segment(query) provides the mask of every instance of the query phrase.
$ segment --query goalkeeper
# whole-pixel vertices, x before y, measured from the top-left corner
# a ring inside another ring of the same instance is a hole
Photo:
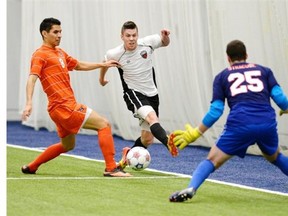
[[[288,101],[286,96],[277,82],[271,69],[257,64],[246,63],[247,56],[245,44],[237,39],[228,44],[226,50],[230,67],[225,69],[215,77],[213,84],[213,97],[209,110],[198,127],[193,128],[188,124],[186,124],[186,130],[177,130],[173,132],[175,136],[173,140],[176,146],[181,150],[196,140],[218,120],[224,111],[224,104],[226,98],[230,111],[224,129],[217,141],[211,148],[207,158],[200,163],[194,171],[188,187],[183,190],[173,193],[169,198],[171,202],[182,202],[192,198],[195,194],[197,190],[209,175],[217,169],[233,156],[237,156],[244,158],[248,147],[256,143],[259,147],[264,157],[270,162],[276,166],[288,177],[288,157],[283,155],[280,151],[278,144],[278,138],[276,116],[275,112],[270,103],[270,97],[276,103],[281,110],[280,115],[288,113]]]

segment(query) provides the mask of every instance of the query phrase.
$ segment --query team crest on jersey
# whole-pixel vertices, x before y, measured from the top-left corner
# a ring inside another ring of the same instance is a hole
[[[59,58],[59,61],[63,69],[64,67],[65,69],[65,64],[62,58]]]
[[[147,57],[147,52],[148,51],[144,50],[143,51],[142,50],[140,54],[145,60]]]

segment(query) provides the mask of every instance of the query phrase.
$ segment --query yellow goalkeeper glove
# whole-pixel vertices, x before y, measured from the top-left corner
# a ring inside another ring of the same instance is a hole
[[[288,112],[288,110],[282,111],[284,110],[280,110],[279,113],[280,116],[284,115],[282,114],[287,114]]]
[[[174,143],[176,147],[177,147],[181,150],[185,148],[188,144],[193,142],[197,140],[202,134],[197,127],[195,128],[191,128],[193,127],[189,124],[186,124],[185,126],[186,130],[175,130],[173,133],[175,136],[173,140]]]

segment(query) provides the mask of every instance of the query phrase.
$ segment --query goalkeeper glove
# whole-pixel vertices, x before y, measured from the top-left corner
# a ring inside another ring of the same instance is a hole
[[[282,114],[287,114],[288,112],[288,110],[282,111],[284,110],[280,110],[279,113],[280,116],[284,115]]]
[[[197,127],[195,128],[191,128],[193,127],[189,124],[186,124],[185,126],[186,130],[175,130],[173,133],[175,136],[173,140],[175,145],[176,146],[181,150],[185,148],[188,144],[193,142],[197,140],[202,134]]]

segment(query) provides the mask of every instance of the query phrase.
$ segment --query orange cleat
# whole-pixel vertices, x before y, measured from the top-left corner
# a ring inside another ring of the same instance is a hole
[[[168,137],[168,141],[167,146],[169,151],[173,157],[177,157],[179,153],[177,147],[175,145],[173,140],[175,136],[172,132]]]

